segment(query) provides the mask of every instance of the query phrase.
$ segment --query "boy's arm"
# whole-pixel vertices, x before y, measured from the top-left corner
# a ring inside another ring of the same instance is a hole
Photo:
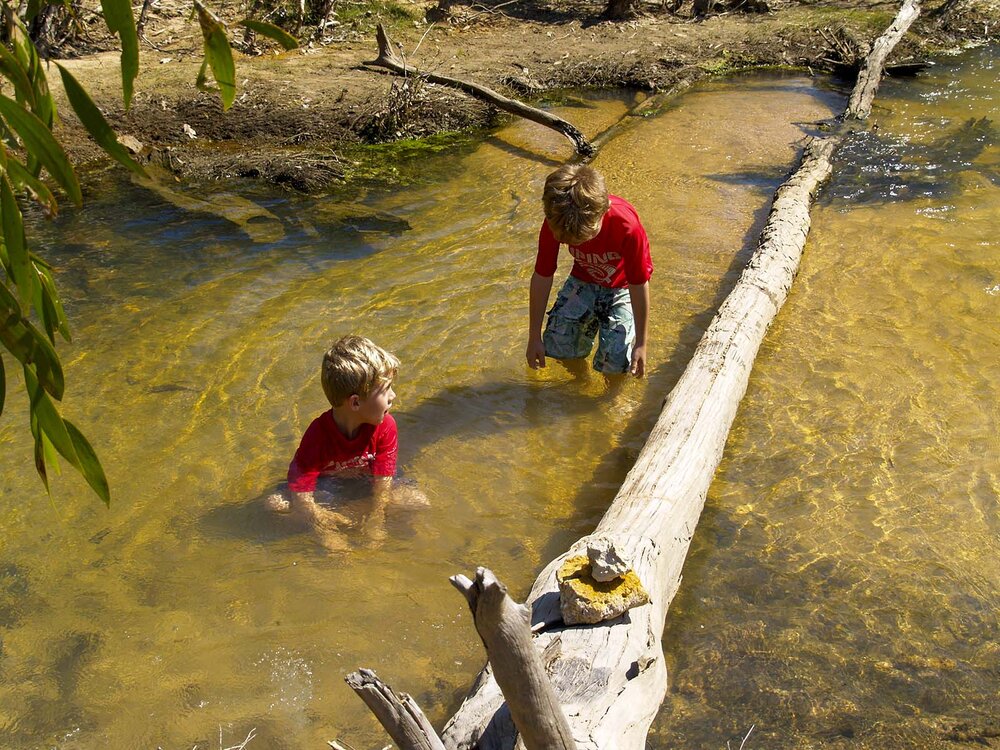
[[[527,363],[532,369],[545,368],[545,351],[542,339],[542,323],[553,281],[553,276],[542,276],[536,270],[532,276],[529,289],[529,327],[526,354]]]
[[[639,285],[630,284],[628,288],[636,332],[636,337],[631,360],[630,371],[635,377],[640,378],[644,377],[646,362],[646,346],[649,304],[649,281]]]

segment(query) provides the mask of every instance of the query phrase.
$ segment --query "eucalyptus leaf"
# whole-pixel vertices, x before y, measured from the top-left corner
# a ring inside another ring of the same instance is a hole
[[[32,417],[36,419],[39,432],[45,435],[59,453],[75,466],[79,465],[79,460],[76,455],[75,447],[64,422],[51,398],[40,385],[32,367],[26,365],[23,369],[25,379],[25,383],[29,396]]]
[[[22,216],[7,175],[3,174],[0,178],[0,226],[2,226],[3,239],[7,252],[8,270],[17,289],[22,308],[26,308],[35,296],[38,285],[37,275],[31,262],[26,247]]]
[[[2,356],[0,356],[0,415],[2,415],[5,403],[6,391],[6,379],[4,362]]]
[[[34,98],[35,92],[27,72],[11,51],[4,45],[0,45],[0,73],[13,84],[17,101],[22,102],[27,101],[30,108],[34,108],[35,103]]]
[[[50,306],[56,322],[56,329],[68,343],[72,341],[67,318],[56,288],[51,268],[43,261],[32,253],[31,259],[39,276],[42,289],[41,293],[46,307]]]
[[[68,420],[64,420],[64,424],[73,444],[78,462],[76,467],[94,491],[103,501],[105,505],[110,506],[110,491],[108,482],[102,466],[92,447],[83,434]]]
[[[64,391],[64,377],[60,361],[56,352],[48,338],[34,327],[23,315],[17,300],[4,284],[0,284],[0,342],[23,366],[34,366],[37,378],[45,389],[56,399],[61,399]]]
[[[41,163],[49,173],[66,191],[72,201],[78,206],[82,204],[82,196],[79,184],[64,151],[45,124],[36,116],[8,97],[0,95],[0,114],[21,139],[27,152]]]
[[[108,29],[114,34],[118,35],[122,46],[121,57],[122,85],[124,105],[128,109],[132,98],[134,81],[138,74],[139,64],[139,56],[138,39],[132,7],[130,0],[101,0],[101,4]],[[60,66],[60,73],[64,72]]]
[[[115,133],[89,95],[77,81],[73,75],[61,65],[56,63],[69,101],[80,120],[94,139],[111,157],[130,170],[142,176],[147,176],[142,166],[132,159],[127,150],[118,141]]]
[[[35,434],[34,439],[34,461],[36,470],[40,477],[47,492],[50,492],[45,454],[45,440],[43,436],[39,434]]]
[[[276,41],[286,50],[290,50],[298,48],[299,44],[298,40],[290,34],[276,25],[248,18],[238,22],[243,26],[261,35]]]
[[[15,188],[26,190],[35,202],[39,204],[50,217],[58,214],[58,202],[48,186],[29,172],[25,166],[13,158],[8,158],[5,165],[10,179]]]
[[[199,0],[194,1],[197,10],[204,43],[205,59],[210,67],[217,86],[224,110],[231,106],[235,98],[235,67],[230,46],[223,25]],[[198,78],[204,82],[204,64]]]

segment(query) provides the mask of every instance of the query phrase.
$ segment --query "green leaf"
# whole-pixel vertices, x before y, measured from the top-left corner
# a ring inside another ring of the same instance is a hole
[[[224,111],[231,106],[235,98],[235,67],[230,46],[223,25],[199,0],[194,0],[204,41],[205,59],[211,69],[216,82]],[[204,76],[205,64],[198,76],[199,88],[204,88]]]
[[[30,108],[34,108],[35,103],[34,99],[35,93],[30,79],[26,71],[19,61],[4,45],[0,45],[0,74],[10,80],[14,87],[18,103],[27,101]]]
[[[11,45],[13,53],[30,80],[33,93],[32,101],[30,103],[31,109],[45,125],[50,130],[55,121],[55,104],[48,87],[46,76],[36,49],[27,29],[19,18],[14,16],[14,23],[8,26],[10,37],[9,41]]]
[[[41,284],[41,294],[43,298],[43,303],[46,309],[50,309],[55,321],[57,330],[67,342],[72,340],[65,312],[57,291],[50,267],[42,260],[31,253],[31,258],[39,277]]]
[[[4,364],[2,356],[0,356],[0,415],[2,415],[5,403],[6,389],[6,380]]]
[[[44,389],[40,387],[39,382],[31,366],[25,366],[23,370],[25,378],[25,384],[29,395],[31,415],[37,422],[38,430],[48,438],[59,453],[75,466],[79,464],[74,445],[66,426],[55,405]]]
[[[36,294],[38,285],[37,275],[31,263],[26,247],[22,216],[7,175],[3,173],[0,177],[0,226],[2,226],[3,240],[7,251],[8,271],[18,291],[22,307],[26,308]]]
[[[148,176],[142,166],[132,159],[125,147],[120,144],[113,130],[88,94],[67,69],[56,63],[69,101],[80,120],[97,143],[113,158],[128,169],[144,177]]]
[[[51,217],[58,213],[58,204],[52,192],[44,183],[29,172],[25,166],[13,158],[8,158],[5,165],[12,184],[17,190],[26,190],[35,202]]]
[[[0,114],[23,141],[26,151],[43,165],[49,173],[66,191],[73,202],[78,206],[82,204],[82,195],[78,181],[63,150],[44,123],[36,116],[6,96],[0,95]]]
[[[0,284],[0,343],[25,366],[34,366],[37,379],[54,398],[61,399],[64,391],[64,377],[60,361],[50,341],[27,320],[23,316],[19,303],[4,284]]]
[[[296,49],[299,45],[298,40],[290,34],[276,25],[247,18],[239,22],[243,26],[261,35],[272,39],[277,42],[286,50]]]
[[[138,74],[139,65],[138,56],[139,52],[138,40],[133,12],[130,0],[101,0],[101,4],[108,29],[119,36],[122,46],[121,61],[123,96],[125,107],[129,107],[133,92],[133,83]]]
[[[110,506],[110,492],[109,485],[102,466],[95,452],[83,434],[68,420],[63,421],[74,447],[78,462],[75,466],[98,496],[102,499],[106,506]]]
[[[34,454],[34,461],[36,469],[45,487],[47,493],[50,493],[46,462],[46,456],[48,444],[43,435],[39,434],[35,431]],[[53,465],[58,469],[57,462]]]

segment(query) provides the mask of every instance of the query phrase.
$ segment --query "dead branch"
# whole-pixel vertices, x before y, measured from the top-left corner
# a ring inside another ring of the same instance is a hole
[[[559,713],[565,716],[581,748],[644,749],[648,730],[666,693],[666,671],[661,644],[668,607],[679,586],[687,551],[764,335],[784,303],[797,271],[810,226],[809,206],[832,170],[831,156],[851,131],[843,127],[838,133],[807,143],[799,167],[777,191],[756,251],[710,325],[685,370],[670,394],[635,464],[596,530],[547,565],[537,578],[526,602],[536,634],[531,649],[516,647],[527,654],[541,651],[547,656],[543,675],[560,699]],[[516,681],[511,681],[492,647],[495,627],[486,627],[485,607],[501,609],[508,606],[499,583],[490,594],[486,571],[480,571],[476,584],[460,576],[452,581],[465,593],[492,663],[480,673],[466,699],[441,734],[446,747],[485,750],[511,750],[517,741],[515,727],[505,715],[505,705],[516,723],[524,710]],[[586,553],[590,539],[607,536],[649,591],[650,604],[594,626],[552,628],[560,619],[557,571],[567,558]],[[868,68],[876,81],[880,77],[886,56],[919,8],[916,0],[906,0],[891,28],[875,43]],[[545,714],[555,713],[543,697],[526,709]],[[522,611],[508,615],[517,625],[523,639],[527,624]],[[863,120],[868,110],[850,107],[844,113]],[[867,79],[856,84],[855,93],[869,86]],[[874,94],[858,96],[869,105]],[[565,747],[554,743],[540,747]]]
[[[399,696],[372,671],[367,669],[362,669],[349,675],[345,679],[349,686],[361,697],[378,719],[392,739],[401,750],[445,750],[444,746],[428,720],[414,700],[407,694]]]
[[[377,59],[366,64],[385,68],[400,75],[419,77],[430,82],[454,88],[507,112],[548,127],[571,139],[578,154],[589,156],[595,151],[582,133],[569,122],[561,118],[502,95],[497,92],[478,84],[419,70],[406,64],[405,60],[397,53],[383,25],[379,24],[377,28],[377,38],[379,54]]]
[[[528,610],[514,603],[507,594],[506,589],[488,569],[479,567],[474,582],[462,575],[453,576],[450,581],[465,596],[473,615],[476,628],[486,649],[493,674],[506,700],[512,719],[526,750],[576,750],[576,745],[562,708],[543,667],[540,655],[532,640]]]

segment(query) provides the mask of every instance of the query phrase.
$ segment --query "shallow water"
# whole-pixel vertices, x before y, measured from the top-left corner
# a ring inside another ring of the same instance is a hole
[[[615,492],[725,289],[731,285],[809,125],[843,108],[842,92],[797,76],[752,77],[702,86],[611,143],[597,160],[611,187],[638,207],[654,247],[651,376],[609,394],[601,377],[575,378],[557,365],[533,374],[522,364],[527,293],[543,178],[569,151],[561,137],[530,124],[516,124],[480,145],[423,165],[416,184],[392,194],[373,190],[356,203],[207,187],[196,196],[224,206],[223,217],[117,182],[36,234],[56,264],[76,338],[63,349],[69,385],[65,411],[94,441],[113,485],[113,507],[106,511],[71,471],[58,479],[51,503],[32,472],[23,405],[12,397],[0,428],[0,531],[0,744],[7,748],[208,747],[236,745],[256,729],[249,747],[303,748],[338,737],[358,747],[378,746],[384,735],[341,678],[359,666],[373,667],[397,689],[411,692],[438,725],[453,710],[484,658],[463,603],[446,578],[487,563],[522,597],[542,564],[592,528]],[[997,323],[996,186],[968,171],[950,203],[849,203],[835,198],[818,209],[800,278],[765,344],[708,503],[665,638],[672,688],[649,745],[720,747],[756,723],[757,746],[800,746],[903,728],[919,737],[937,737],[936,718],[981,717],[996,693],[997,481]],[[262,512],[258,498],[280,479],[304,427],[325,405],[316,375],[328,341],[350,330],[370,335],[403,360],[397,385],[402,471],[432,498],[430,510],[391,518],[388,543],[331,558],[307,536]],[[882,133],[935,119],[950,126],[996,104],[959,104],[970,113],[947,114],[944,77],[885,88]],[[588,134],[617,120],[630,102],[622,95],[566,112]],[[975,158],[997,161],[995,144]]]
[[[840,152],[834,179],[816,208],[800,272],[785,306],[765,340],[707,504],[664,639],[674,680],[650,746],[735,747],[754,725],[748,747],[956,747],[952,740],[996,737],[1000,712],[1000,439],[1000,187],[995,179],[1000,162],[1000,95],[995,47],[947,60],[916,80],[886,80],[876,102],[877,135],[857,138]],[[977,124],[979,143],[969,147],[969,123]]]

